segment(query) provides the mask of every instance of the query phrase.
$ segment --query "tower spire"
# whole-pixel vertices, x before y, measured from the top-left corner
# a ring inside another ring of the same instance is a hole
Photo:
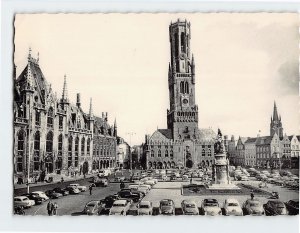
[[[90,98],[90,106],[89,113],[90,117],[93,117],[93,113],[92,104],[92,98]]]
[[[68,93],[67,88],[66,73],[64,76],[64,82],[62,94],[62,101],[67,102],[68,102]]]
[[[273,119],[274,121],[278,121],[279,120],[278,115],[277,108],[275,100],[274,103],[273,115]]]

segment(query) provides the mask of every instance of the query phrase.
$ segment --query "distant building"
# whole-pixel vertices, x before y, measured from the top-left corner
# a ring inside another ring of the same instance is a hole
[[[245,166],[245,143],[248,138],[246,137],[239,137],[238,141],[237,142],[236,151],[235,160],[235,164],[238,166]]]
[[[117,145],[117,167],[122,168],[130,169],[130,151],[131,149],[129,145],[123,138],[119,137],[118,136]]]
[[[249,166],[253,167],[256,166],[256,142],[257,138],[249,138],[245,141],[244,146],[245,144],[245,166]]]
[[[291,167],[294,168],[299,168],[299,163],[300,147],[300,136],[292,135],[293,136],[289,136],[290,143],[291,155]]]
[[[228,141],[228,150],[227,152],[229,157],[229,161],[231,165],[235,165],[236,163],[236,148],[237,142],[236,142],[234,137],[232,134],[230,141]]]
[[[277,102],[274,102],[273,117],[271,115],[270,132],[270,136],[272,136],[276,133],[279,137],[281,140],[283,137],[283,129],[281,120],[281,116],[278,116],[277,108],[276,103]]]

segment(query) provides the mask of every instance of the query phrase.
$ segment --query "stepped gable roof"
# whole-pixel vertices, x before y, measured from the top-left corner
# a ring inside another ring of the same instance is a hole
[[[240,137],[242,143],[245,144],[245,142],[250,138],[248,137]]]
[[[243,143],[252,143],[256,142],[257,138],[249,138]]]
[[[34,85],[38,88],[36,89],[39,94],[41,101],[44,105],[45,101],[44,97],[45,96],[41,95],[41,90],[47,90],[48,84],[38,64],[32,61],[28,61],[28,63],[24,70],[23,70],[19,76],[16,80],[15,84],[20,86],[24,86],[27,80],[27,76],[28,70],[29,69],[33,77],[34,83]]]
[[[164,136],[169,139],[172,139],[172,130],[170,129],[158,129],[159,132]]]
[[[290,135],[292,136],[288,136],[288,139],[291,141],[294,136],[295,135]],[[296,137],[297,137],[297,136],[296,135]]]
[[[199,135],[201,140],[215,140],[215,139],[217,136],[215,132],[210,128],[202,128],[200,129],[199,130]]]
[[[274,137],[270,136],[264,136],[257,138],[256,145],[266,145],[271,144],[272,138]]]

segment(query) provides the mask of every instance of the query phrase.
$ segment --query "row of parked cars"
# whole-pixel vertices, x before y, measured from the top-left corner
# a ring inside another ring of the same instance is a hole
[[[56,188],[42,192],[44,191],[36,191],[29,193],[25,193],[19,196],[15,196],[14,199],[14,205],[15,207],[20,206],[25,208],[29,208],[32,206],[41,204],[49,199],[55,199],[71,194],[78,194],[87,190],[87,186],[82,186],[76,183],[72,184],[70,184],[65,188],[56,187]]]

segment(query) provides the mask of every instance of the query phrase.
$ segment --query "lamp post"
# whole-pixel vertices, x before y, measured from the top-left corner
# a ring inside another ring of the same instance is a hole
[[[137,133],[133,132],[128,132],[125,134],[129,135],[130,142],[129,147],[129,154],[130,166],[130,170],[132,170],[132,160],[131,145],[131,137]]]

